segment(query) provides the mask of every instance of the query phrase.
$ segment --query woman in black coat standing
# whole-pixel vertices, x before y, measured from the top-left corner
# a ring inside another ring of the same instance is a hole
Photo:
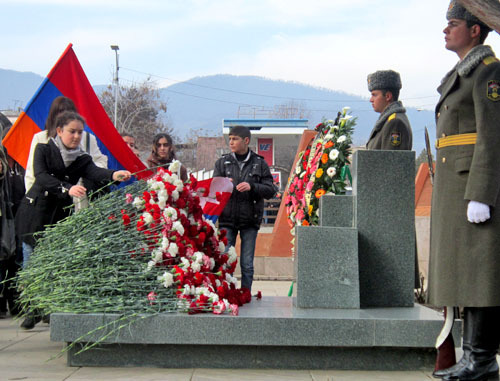
[[[35,149],[34,160],[34,171],[35,181],[21,202],[16,218],[19,235],[24,242],[34,247],[35,243],[34,233],[43,231],[46,225],[54,224],[69,215],[73,197],[82,197],[86,195],[86,187],[76,184],[81,177],[96,181],[127,181],[131,176],[130,172],[122,170],[116,171],[97,167],[92,160],[91,156],[80,148],[80,143],[85,121],[80,115],[72,111],[66,111],[58,115],[56,122],[57,134],[55,138],[50,138],[48,144],[38,144]],[[29,316],[21,326],[26,329],[32,329],[40,317]]]

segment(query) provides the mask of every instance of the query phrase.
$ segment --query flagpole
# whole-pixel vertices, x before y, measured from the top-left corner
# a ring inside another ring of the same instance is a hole
[[[111,45],[111,50],[115,51],[116,61],[116,67],[114,79],[115,87],[115,97],[114,118],[114,124],[116,129],[118,130],[117,121],[118,100],[118,91],[119,81],[118,77],[119,65],[119,59],[118,54],[119,46],[117,45]]]

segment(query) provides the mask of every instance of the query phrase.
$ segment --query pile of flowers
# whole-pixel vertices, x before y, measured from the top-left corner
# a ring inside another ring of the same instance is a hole
[[[238,313],[238,307],[251,301],[251,295],[249,289],[236,289],[237,280],[233,276],[237,262],[237,253],[232,245],[226,253],[227,240],[224,230],[218,231],[212,221],[204,218],[197,193],[192,189],[197,180],[184,184],[175,173],[178,162],[174,162],[167,171],[160,169],[147,183],[147,189],[141,195],[133,198],[131,193],[126,194],[127,207],[121,210],[123,224],[127,229],[134,228],[142,234],[142,241],[147,248],[142,247],[138,253],[146,252],[151,254],[144,271],[153,275],[157,280],[157,286],[166,289],[173,289],[178,299],[177,304],[178,309],[189,313],[210,312],[218,314],[228,311],[234,315]],[[147,293],[150,304],[156,303],[158,288]],[[137,220],[135,226],[129,226],[133,217]]]
[[[179,163],[175,162],[166,170],[161,169],[147,181],[141,180],[98,199],[88,207],[47,229],[40,236],[28,266],[17,274],[18,288],[22,290],[20,301],[25,314],[36,309],[46,314],[56,312],[89,313],[116,313],[125,318],[132,316],[170,312],[185,312],[192,314],[201,312],[238,314],[238,307],[251,301],[250,290],[236,288],[237,281],[233,274],[238,260],[233,247],[228,248],[225,231],[219,231],[212,222],[204,217],[194,177],[183,184],[176,173]]]
[[[345,194],[346,178],[350,176],[349,167],[350,144],[352,143],[352,134],[355,123],[355,118],[348,114],[349,107],[345,107],[337,116],[335,120],[325,120],[316,126],[317,135],[304,151],[300,153],[299,158],[288,183],[288,195],[285,201],[289,224],[293,232],[295,226],[301,226],[318,225],[319,216],[318,212],[319,200],[324,194]]]

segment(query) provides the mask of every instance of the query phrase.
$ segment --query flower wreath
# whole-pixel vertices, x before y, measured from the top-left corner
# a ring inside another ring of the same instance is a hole
[[[326,194],[345,194],[346,178],[350,178],[349,165],[350,144],[352,143],[352,133],[357,119],[348,114],[349,107],[345,107],[337,116],[336,120],[325,120],[316,126],[317,134],[315,138],[299,156],[297,163],[288,183],[288,195],[285,201],[289,224],[293,231],[295,226],[318,225],[319,219],[318,209],[319,205],[319,199]]]

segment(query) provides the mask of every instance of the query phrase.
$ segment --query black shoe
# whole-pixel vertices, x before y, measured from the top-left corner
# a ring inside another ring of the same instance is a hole
[[[41,321],[41,317],[39,316],[28,315],[22,323],[21,326],[23,329],[28,330],[33,329],[37,323]]]

